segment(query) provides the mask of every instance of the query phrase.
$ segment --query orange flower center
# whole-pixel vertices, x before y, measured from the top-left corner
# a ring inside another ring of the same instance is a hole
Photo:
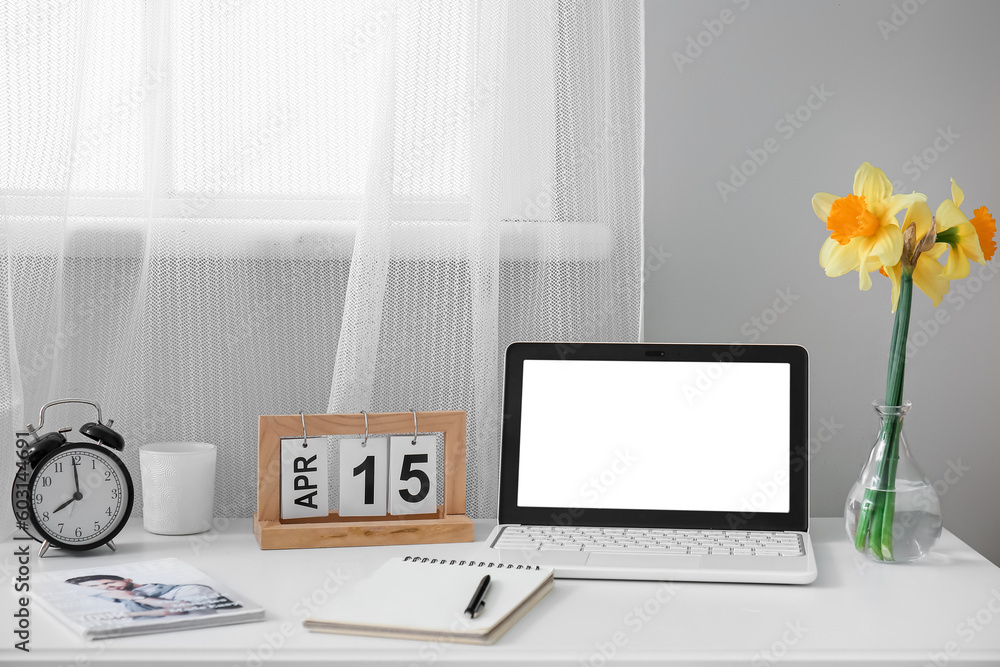
[[[831,233],[831,237],[842,245],[848,244],[850,240],[857,237],[874,235],[880,227],[880,222],[867,208],[865,204],[865,197],[851,194],[833,201],[827,223],[827,228]]]
[[[976,230],[985,260],[989,260],[994,256],[997,245],[995,240],[996,224],[994,219],[987,208],[984,206],[975,210],[974,216],[970,221]]]

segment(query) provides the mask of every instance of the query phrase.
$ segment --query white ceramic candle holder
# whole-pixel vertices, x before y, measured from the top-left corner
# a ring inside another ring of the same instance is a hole
[[[146,530],[153,533],[167,535],[180,535],[197,533],[209,530],[213,517],[216,458],[216,448],[214,444],[199,442],[161,442],[139,446],[143,504],[143,525]]]

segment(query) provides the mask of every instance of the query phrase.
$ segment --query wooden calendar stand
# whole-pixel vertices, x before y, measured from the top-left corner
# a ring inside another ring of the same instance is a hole
[[[424,433],[444,432],[444,505],[438,505],[437,513],[402,516],[367,517],[341,517],[334,511],[325,517],[280,519],[280,478],[281,438],[301,438],[303,434],[303,415],[263,415],[259,417],[258,468],[258,506],[253,518],[254,534],[261,549],[277,549],[461,542],[473,542],[474,523],[465,513],[466,477],[466,413],[462,411],[416,412],[420,430]],[[363,414],[304,415],[305,432],[311,437],[365,434],[365,418]],[[369,434],[404,434],[413,432],[414,412],[397,413],[368,413],[367,420]]]

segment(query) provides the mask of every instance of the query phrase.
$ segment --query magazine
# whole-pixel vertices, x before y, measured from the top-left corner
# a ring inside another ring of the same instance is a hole
[[[175,558],[36,574],[33,583],[33,600],[86,639],[100,639],[258,621],[264,619],[264,609],[216,582],[200,571]]]

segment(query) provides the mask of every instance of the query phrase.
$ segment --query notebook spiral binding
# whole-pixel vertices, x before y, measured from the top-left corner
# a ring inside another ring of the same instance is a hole
[[[432,564],[464,566],[469,567],[482,567],[500,569],[535,570],[541,570],[541,567],[537,566],[523,565],[519,564],[515,566],[513,563],[505,565],[486,561],[464,560],[454,560],[431,558],[416,556],[405,556],[402,561],[408,561]]]

